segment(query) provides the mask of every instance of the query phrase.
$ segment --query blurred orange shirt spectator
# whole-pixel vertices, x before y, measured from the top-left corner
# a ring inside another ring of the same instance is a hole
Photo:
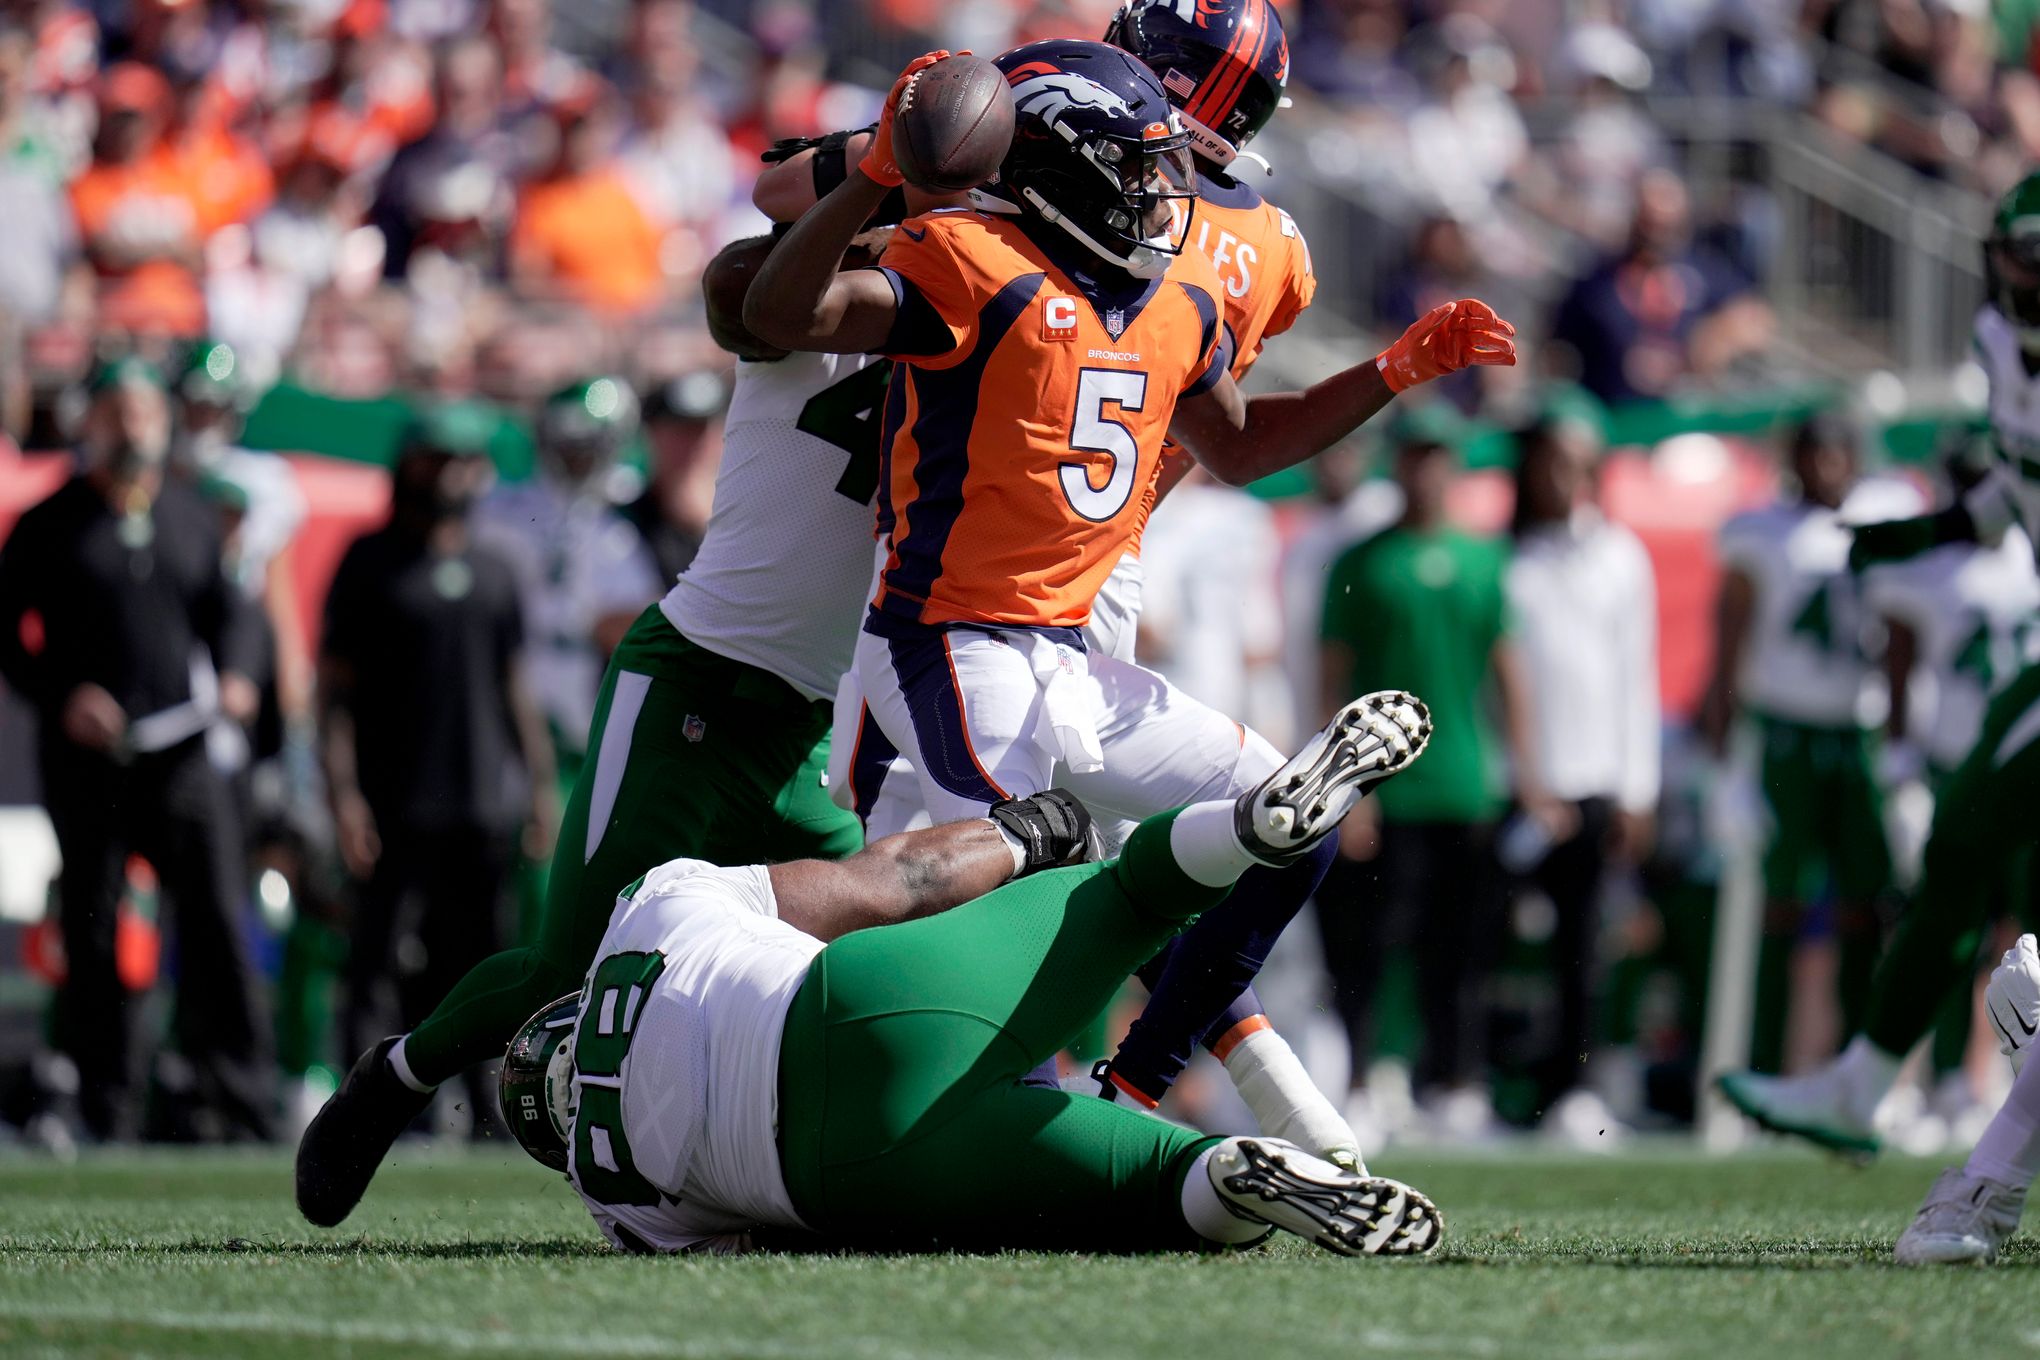
[[[205,302],[194,271],[205,229],[200,194],[174,156],[163,154],[162,131],[172,96],[163,76],[138,63],[120,63],[106,70],[99,84],[100,131],[92,162],[70,187],[71,205],[86,252],[101,279],[100,324],[107,328],[188,336],[204,330]]]
[[[588,306],[612,312],[640,311],[658,302],[665,284],[663,229],[655,223],[612,153],[618,128],[614,102],[606,88],[591,80],[551,110],[559,133],[559,150],[549,174],[527,185],[518,203],[508,249],[514,281],[528,290],[561,289]]]
[[[661,256],[663,237],[615,167],[605,166],[580,175],[536,182],[525,191],[517,210],[510,245],[513,268],[522,283],[552,280],[587,305],[613,311],[639,311],[657,302],[665,282]]]

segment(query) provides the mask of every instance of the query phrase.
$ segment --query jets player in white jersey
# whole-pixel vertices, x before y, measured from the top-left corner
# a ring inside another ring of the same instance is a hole
[[[1953,542],[1904,562],[1873,567],[1862,576],[1865,605],[1882,622],[1888,639],[1885,668],[1892,699],[1879,764],[1886,797],[1886,822],[1898,877],[1907,888],[1914,886],[1937,794],[1976,745],[1990,698],[2040,653],[2040,581],[2031,540],[2015,525],[1996,547]],[[1947,1129],[1950,1143],[1968,1147],[1993,1108],[1981,1105],[1965,1063],[1975,998],[1968,989],[1956,989],[1934,1023],[1931,1116]],[[2031,856],[2020,856],[1996,888],[1995,916],[2014,911],[2030,923],[2033,906]],[[1965,445],[1947,464],[1952,485],[1965,492],[1987,473],[1993,457],[1986,440]]]
[[[993,804],[982,816],[888,838],[848,860],[722,868],[686,859],[656,867],[621,892],[581,992],[544,1009],[519,1032],[504,1066],[502,1104],[513,1131],[533,1157],[568,1176],[611,1243],[636,1252],[744,1250],[766,1232],[814,1234],[832,1248],[1158,1251],[1248,1245],[1280,1226],[1343,1255],[1426,1253],[1443,1229],[1433,1205],[1405,1185],[1338,1167],[1280,1139],[1212,1137],[1090,1097],[1020,1084],[1021,1074],[1062,1046],[1133,969],[1254,866],[1288,862],[1330,831],[1366,791],[1419,757],[1430,721],[1413,696],[1388,691],[1353,702],[1297,756],[1239,799],[1199,802],[1143,822],[1114,861],[1078,865],[1090,842],[1086,810],[1063,790]]]
[[[1801,1078],[1778,1080],[1737,1074],[1722,1078],[1722,1091],[1762,1125],[1831,1147],[1874,1153],[1879,1143],[1871,1120],[1906,1056],[1927,1030],[1951,990],[1965,986],[1972,975],[1982,929],[1998,899],[1992,887],[2032,841],[2032,810],[2040,793],[2040,665],[2027,665],[1990,700],[1975,745],[1940,790],[1918,889],[1884,956],[1866,1024],[1835,1062]],[[1975,322],[1976,357],[1989,376],[1994,465],[1983,479],[1935,514],[1857,529],[1850,559],[1856,567],[1899,560],[1951,543],[2001,544],[2015,525],[2040,542],[2040,175],[2029,176],[2000,202],[1984,251],[1990,298]],[[1910,1264],[1993,1260],[2019,1222],[2028,1188],[2040,1166],[2040,1065],[2026,1064],[1965,1165],[1942,1173],[1895,1249],[1898,1261]],[[2003,1050],[2017,1062],[2040,1029],[2040,955],[2026,936],[1992,975],[1985,1007]]]
[[[1856,583],[1848,571],[1849,525],[1918,512],[1919,499],[1900,483],[1858,480],[1857,430],[1845,421],[1820,415],[1801,426],[1791,444],[1792,492],[1771,506],[1737,516],[1720,533],[1720,550],[1725,572],[1720,600],[1715,673],[1702,714],[1706,734],[1718,758],[1726,756],[1735,719],[1748,717],[1761,746],[1760,780],[1772,830],[1764,857],[1766,909],[1752,1056],[1757,1071],[1776,1071],[1781,1061],[1792,951],[1806,906],[1831,888],[1841,960],[1839,986],[1845,1021],[1855,1024],[1878,952],[1878,901],[1890,886],[1890,870],[1873,767],[1873,730],[1885,715],[1882,677],[1865,648],[1867,625]]]
[[[308,1220],[331,1226],[351,1212],[388,1149],[441,1081],[497,1054],[532,1010],[579,984],[622,885],[675,856],[731,864],[843,858],[864,844],[857,818],[831,801],[826,784],[833,693],[850,655],[872,567],[872,503],[877,477],[876,406],[885,389],[885,364],[864,356],[789,355],[761,346],[740,324],[743,291],[772,242],[761,236],[726,247],[710,264],[703,281],[710,333],[739,360],[710,525],[694,559],[661,600],[641,613],[616,646],[594,702],[583,765],[568,803],[534,943],[487,959],[464,977],[424,1023],[366,1052],[305,1134],[297,1159],[297,1201]],[[875,257],[851,252],[850,266]]]

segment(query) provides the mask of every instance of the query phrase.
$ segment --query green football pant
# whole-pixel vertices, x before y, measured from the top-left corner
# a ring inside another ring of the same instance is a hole
[[[1758,1071],[1779,1070],[1789,1001],[1791,959],[1798,940],[1805,905],[1830,886],[1834,892],[1839,998],[1845,1030],[1853,1030],[1865,1015],[1878,955],[1879,931],[1875,907],[1890,885],[1890,863],[1882,824],[1881,799],[1872,770],[1870,734],[1857,728],[1829,729],[1763,716],[1759,722],[1763,745],[1761,780],[1774,828],[1764,859],[1766,917],[1759,959],[1751,1064]]]
[[[834,805],[824,785],[832,706],[805,698],[765,671],[720,656],[688,641],[654,605],[637,619],[611,659],[593,718],[586,760],[567,803],[535,937],[529,945],[491,956],[471,970],[405,1041],[406,1059],[421,1081],[440,1083],[476,1063],[499,1056],[520,1025],[547,1003],[580,987],[622,889],[651,868],[675,858],[694,858],[725,866],[847,856],[862,847],[862,832],[855,815]]]
[[[1047,872],[1016,882],[941,916],[845,936],[818,954],[788,1013],[780,1057],[780,1143],[786,1187],[801,1217],[832,1243],[865,1247],[1122,1251],[1190,1249],[1200,1244],[1180,1213],[1181,1184],[1198,1155],[1218,1140],[1093,1097],[1016,1084],[1020,1077],[1063,1048],[1170,937],[1229,892],[1200,885],[1181,873],[1169,849],[1170,812],[1142,823],[1116,861]]]
[[[1941,791],[1923,860],[1921,882],[1881,962],[1864,1033],[1886,1053],[1904,1055],[1926,1033],[1947,996],[1973,979],[1984,930],[2002,901],[1999,886],[2032,838],[2033,810],[2040,802],[2040,665],[2023,670],[1990,704],[1977,745]]]

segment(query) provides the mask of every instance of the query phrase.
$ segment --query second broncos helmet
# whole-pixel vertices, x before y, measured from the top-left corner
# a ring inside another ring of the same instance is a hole
[[[1019,46],[995,59],[1013,94],[1017,117],[1012,145],[996,177],[971,196],[986,211],[1028,214],[1057,227],[1102,260],[1137,278],[1159,278],[1180,250],[1181,232],[1171,233],[1180,202],[1184,225],[1195,206],[1196,190],[1189,135],[1152,72],[1124,50],[1102,43],[1077,40],[1049,40]]]
[[[1135,55],[1155,72],[1169,100],[1179,110],[1196,152],[1222,169],[1229,167],[1282,104],[1289,70],[1289,52],[1282,20],[1269,0],[1126,0],[1108,27],[1104,40]]]

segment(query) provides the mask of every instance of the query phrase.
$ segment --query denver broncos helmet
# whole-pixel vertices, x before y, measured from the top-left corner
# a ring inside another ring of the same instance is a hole
[[[1125,51],[1103,43],[1075,40],[1047,40],[1017,47],[995,59],[1010,86],[1017,110],[1014,140],[995,180],[972,195],[978,206],[988,211],[1029,214],[1057,227],[1106,262],[1138,278],[1158,278],[1180,251],[1181,232],[1171,236],[1176,201],[1182,201],[1185,225],[1197,196],[1189,135],[1152,72]]]
[[[1283,22],[1269,0],[1126,0],[1108,28],[1104,40],[1135,55],[1156,73],[1168,99],[1180,110],[1195,151],[1221,168],[1228,167],[1282,104],[1289,68],[1289,54]]]

